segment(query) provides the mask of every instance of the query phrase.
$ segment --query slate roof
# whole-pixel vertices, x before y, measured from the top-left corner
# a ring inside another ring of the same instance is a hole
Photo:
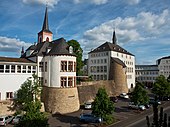
[[[108,42],[105,42],[105,43],[101,45],[92,51],[88,53],[94,53],[106,51],[114,51],[126,54],[134,56],[134,55],[124,49],[118,45]]]
[[[75,56],[75,54],[73,53],[69,53],[69,46],[66,42],[64,38],[60,38],[60,39],[52,41],[51,48],[51,49],[47,55],[71,55]]]
[[[73,53],[71,53],[73,54],[69,53],[69,46],[66,42],[64,38],[60,38],[60,39],[55,40],[51,42],[44,42],[38,43],[38,44],[34,46],[34,50],[30,56],[28,56],[28,58],[31,57],[38,56],[53,55],[70,55],[77,56]],[[47,54],[47,50],[50,49],[50,50]],[[27,48],[26,52],[28,50]],[[22,59],[24,56],[23,54],[23,56]]]
[[[164,59],[170,59],[170,56],[165,56],[167,57],[163,57],[157,60],[158,65],[159,65],[161,60]]]
[[[46,7],[44,20],[42,28],[42,30],[38,33],[42,32],[46,32],[53,33],[49,30],[48,19],[48,14],[47,7]]]
[[[27,63],[35,63],[27,59],[23,58],[16,58],[4,57],[0,57],[0,62],[14,62]]]

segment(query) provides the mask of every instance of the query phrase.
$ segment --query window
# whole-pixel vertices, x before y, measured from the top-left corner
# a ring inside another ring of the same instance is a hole
[[[21,73],[21,66],[19,64],[17,67],[17,72],[20,73]]]
[[[28,68],[27,73],[31,73],[31,66],[28,66]]]
[[[76,62],[74,62],[74,72],[76,72]]]
[[[68,66],[68,71],[71,71],[69,72],[73,71],[73,62],[71,61],[69,61]]]
[[[5,72],[8,73],[10,72],[10,66],[8,65],[6,65]]]
[[[49,42],[49,37],[48,38],[47,36],[46,41]]]
[[[107,66],[104,66],[104,72],[107,72]]]
[[[36,66],[33,66],[32,73],[36,73]]]
[[[104,80],[107,80],[107,75],[105,73],[104,78]]]
[[[6,92],[6,99],[12,99],[13,97],[13,92]]]
[[[100,69],[102,73],[103,71],[103,66],[100,66]]]
[[[43,72],[44,71],[43,68],[43,62],[39,62],[39,72]]]
[[[0,73],[4,73],[4,65],[0,65]]]
[[[97,68],[97,72],[100,72],[99,67],[98,65]]]
[[[67,78],[65,77],[61,77],[61,87],[66,87],[67,83]]]
[[[107,63],[107,59],[104,59],[104,63]]]
[[[11,65],[11,73],[15,73],[15,65]]]
[[[45,62],[45,72],[47,72],[47,62]]]
[[[67,61],[61,61],[61,71],[63,72],[67,71]]]
[[[70,77],[68,79],[68,87],[72,87],[73,85],[73,79],[74,78]]]
[[[103,80],[103,75],[101,75],[101,80]]]
[[[24,65],[23,64],[22,73],[26,73],[26,66]]]

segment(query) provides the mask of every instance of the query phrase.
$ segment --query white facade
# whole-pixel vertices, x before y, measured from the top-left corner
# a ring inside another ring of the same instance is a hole
[[[136,77],[136,81],[143,83],[144,83],[144,85],[151,87],[153,83],[154,83],[156,78],[157,78],[159,74],[158,65],[136,65],[135,67]]]
[[[124,61],[124,63],[126,66],[126,72],[127,84],[129,89],[132,88],[134,88],[135,84],[135,57],[132,55],[119,52],[111,51],[111,57],[119,58],[123,63]]]
[[[107,52],[101,52],[99,53],[92,53],[88,55],[88,74],[89,76],[93,76],[93,79],[96,80],[108,80],[109,65],[110,61],[108,60],[110,60],[108,55],[110,54]]]
[[[127,84],[129,89],[134,87],[135,85],[135,57],[129,53],[125,53],[114,51],[103,51],[97,52],[98,51],[89,53],[88,58],[88,74],[89,76],[92,75],[94,80],[108,80],[109,78],[110,65],[111,57],[115,58],[119,58],[126,66],[126,68]],[[105,48],[102,47],[104,50]],[[101,47],[99,48],[101,49]]]
[[[36,73],[36,65],[32,63],[27,63],[11,62],[0,62],[0,100],[3,100],[15,98],[16,96],[15,94],[18,89],[20,88],[21,84],[22,84],[30,77],[32,77],[32,74],[35,73]]]
[[[44,60],[45,63],[47,63],[46,67],[44,67],[48,69],[45,69],[44,76],[44,85],[50,87],[56,87],[60,88],[67,87],[75,87],[76,83],[76,57],[74,56],[60,55],[62,56],[46,56]],[[66,67],[63,71],[62,66],[62,61],[66,63],[65,67]],[[64,80],[65,78],[65,83],[66,84],[62,85],[62,76]],[[70,69],[69,67],[69,63],[73,63],[70,65]],[[69,79],[70,81],[71,84],[69,84]]]
[[[162,58],[158,60],[157,59],[157,63],[159,71],[159,75],[164,75],[165,77],[165,79],[166,77],[167,79],[170,74],[170,57],[164,57]]]

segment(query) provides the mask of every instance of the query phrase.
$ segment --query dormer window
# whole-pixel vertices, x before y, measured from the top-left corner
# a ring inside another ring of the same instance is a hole
[[[69,53],[72,54],[73,52],[73,47],[71,45],[69,48]]]

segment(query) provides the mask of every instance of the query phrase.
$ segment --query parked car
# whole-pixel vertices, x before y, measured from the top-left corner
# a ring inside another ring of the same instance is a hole
[[[161,101],[157,100],[156,99],[156,102],[154,98],[150,98],[152,99],[149,99],[149,104],[151,104],[152,105],[156,103],[156,104],[161,105]]]
[[[162,96],[158,97],[160,99],[158,100],[165,101],[169,101],[170,100],[170,96]]]
[[[116,97],[110,97],[110,100],[114,102],[115,103],[119,102],[118,101],[118,98]]]
[[[85,108],[86,109],[91,109],[92,107],[92,102],[87,102],[84,104]]]
[[[142,110],[142,111],[146,109],[147,108],[143,105],[135,105],[134,102],[129,102],[129,108],[140,110]]]
[[[151,105],[148,103],[146,104],[144,104],[144,105],[146,109],[150,108]]]
[[[14,116],[8,115],[3,115],[5,116],[0,116],[0,125],[6,126],[6,125],[12,121],[13,117]]]
[[[119,96],[122,98],[128,99],[130,97],[125,93],[121,93]]]
[[[16,124],[19,123],[20,119],[21,121],[22,115],[18,114],[20,115],[16,115],[12,121],[12,124]]]
[[[100,117],[96,117],[95,115],[88,113],[90,114],[86,113],[82,113],[84,114],[80,114],[80,121],[85,122],[97,123],[101,123],[102,122],[102,118]]]

